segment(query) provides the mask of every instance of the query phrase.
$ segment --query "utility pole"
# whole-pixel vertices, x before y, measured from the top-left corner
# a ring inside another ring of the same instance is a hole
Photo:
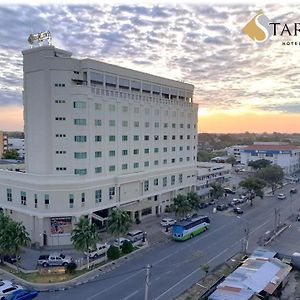
[[[150,266],[151,268],[150,264],[147,264],[146,271],[145,289],[145,293],[144,300],[148,300],[149,286],[149,282],[150,270]]]

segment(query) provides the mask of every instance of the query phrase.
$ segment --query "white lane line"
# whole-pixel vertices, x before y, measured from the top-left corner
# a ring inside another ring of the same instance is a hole
[[[133,277],[134,277],[143,272],[145,272],[145,270],[141,270],[136,273],[130,276],[129,276],[122,280],[114,284],[109,287],[104,289],[97,293],[85,299],[87,300],[96,299],[94,298],[100,299],[96,297],[98,297],[98,296],[107,291],[119,285],[124,282],[125,282]]]
[[[164,292],[154,299],[157,300],[159,299],[168,293],[170,291],[180,284],[185,280],[193,275],[201,269],[197,268],[197,269],[190,273],[179,281]],[[209,263],[211,262],[223,254],[230,249],[228,248],[225,249],[217,255],[208,261],[207,263]]]
[[[126,297],[121,300],[127,300],[134,296],[135,295],[140,291],[138,290],[135,291]]]

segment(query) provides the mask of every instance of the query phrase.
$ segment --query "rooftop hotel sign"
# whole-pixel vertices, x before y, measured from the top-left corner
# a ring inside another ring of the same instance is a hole
[[[245,33],[255,42],[258,44],[263,44],[267,42],[271,36],[292,37],[300,35],[300,23],[296,22],[291,24],[276,22],[272,22],[268,17],[264,15],[263,11],[261,10],[248,22],[242,30]],[[282,41],[282,45],[300,45],[300,42],[290,41]]]

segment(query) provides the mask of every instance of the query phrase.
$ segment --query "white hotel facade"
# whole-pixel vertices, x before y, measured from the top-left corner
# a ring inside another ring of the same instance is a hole
[[[155,76],[89,59],[72,59],[72,53],[50,46],[42,46],[23,51],[24,63],[24,86],[23,99],[24,105],[26,173],[0,170],[0,207],[15,220],[22,221],[30,234],[32,240],[37,246],[70,244],[70,231],[80,216],[87,215],[98,222],[105,220],[111,207],[120,207],[129,212],[133,220],[147,214],[161,213],[177,194],[195,190],[197,171],[196,157],[197,149],[197,104],[193,103],[193,85]]]

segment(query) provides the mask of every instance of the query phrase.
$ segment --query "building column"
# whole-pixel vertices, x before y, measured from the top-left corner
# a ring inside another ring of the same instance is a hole
[[[37,216],[38,220],[37,218],[38,227],[39,237],[37,241],[37,242],[41,248],[42,247],[44,246],[44,219],[45,218]]]

